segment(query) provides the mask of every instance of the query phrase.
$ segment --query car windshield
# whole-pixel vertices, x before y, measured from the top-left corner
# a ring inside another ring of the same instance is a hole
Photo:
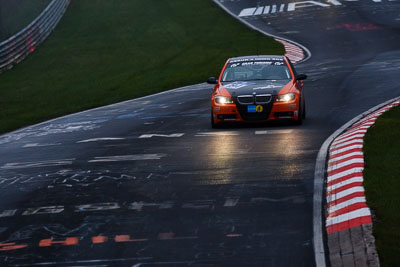
[[[240,60],[230,61],[223,74],[222,78],[222,82],[242,81],[259,80],[286,80],[291,79],[290,71],[283,59],[277,59],[273,60],[257,60],[237,62]]]

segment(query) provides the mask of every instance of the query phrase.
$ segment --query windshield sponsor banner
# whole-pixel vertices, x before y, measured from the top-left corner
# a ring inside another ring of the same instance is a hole
[[[259,65],[264,65],[277,66],[281,66],[286,64],[282,61],[246,61],[248,62],[243,62],[231,63],[227,66],[230,68],[241,67]]]

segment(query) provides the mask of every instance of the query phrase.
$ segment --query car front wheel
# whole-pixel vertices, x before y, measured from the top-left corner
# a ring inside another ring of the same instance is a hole
[[[303,119],[305,116],[305,106],[302,107],[301,104],[298,111],[298,117],[296,121],[295,122],[296,125],[302,125],[303,121]],[[301,103],[301,101],[298,102]]]
[[[211,126],[213,129],[218,128],[218,124],[216,122],[215,124],[213,113],[211,109]]]

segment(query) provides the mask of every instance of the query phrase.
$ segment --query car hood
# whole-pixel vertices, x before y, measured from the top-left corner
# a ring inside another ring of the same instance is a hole
[[[247,81],[227,82],[223,82],[220,87],[227,90],[231,96],[248,95],[252,95],[255,93],[258,95],[262,94],[266,94],[277,95],[282,88],[289,84],[292,80],[262,80],[258,81]]]

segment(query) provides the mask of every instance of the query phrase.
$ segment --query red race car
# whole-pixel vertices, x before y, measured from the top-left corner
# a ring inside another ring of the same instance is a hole
[[[228,59],[217,81],[213,76],[206,81],[210,84],[215,84],[214,91],[211,98],[211,124],[213,128],[218,126],[227,121],[246,122],[259,122],[281,120],[291,120],[298,124],[302,124],[306,112],[303,82],[307,77],[305,74],[297,74],[293,65],[287,57],[283,56],[275,56],[264,55],[260,56],[252,56],[240,57]]]

